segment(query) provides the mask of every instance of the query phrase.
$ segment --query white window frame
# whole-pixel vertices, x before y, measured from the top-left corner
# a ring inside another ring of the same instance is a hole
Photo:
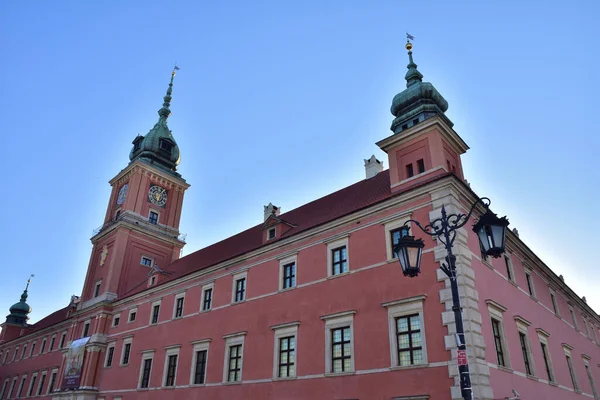
[[[585,315],[581,314],[582,318],[585,328],[586,337],[591,339],[590,328],[589,329],[589,324]]]
[[[190,371],[190,386],[199,387],[206,385],[207,378],[209,351],[211,339],[201,339],[203,340],[192,341],[191,343],[193,346],[192,361]],[[206,350],[205,376],[204,383],[200,384],[195,384],[194,380],[196,372],[195,370],[197,359],[197,352]]]
[[[214,282],[212,282],[202,286],[201,295],[200,313],[201,312],[207,312],[212,310],[214,301]],[[210,306],[211,307],[206,310],[204,310],[205,297],[205,292],[209,290],[212,290],[211,295],[211,302]]]
[[[38,377],[38,372],[36,372],[31,375],[31,377],[28,389],[27,388],[26,396],[21,396],[24,397],[32,397],[32,393],[34,397],[35,395],[33,391],[34,389],[33,385],[34,383],[33,379]],[[37,382],[38,384],[40,383],[38,382]]]
[[[53,334],[50,338],[49,352],[56,350],[54,348],[56,344],[56,342],[57,334]]]
[[[558,298],[556,296],[556,292],[554,289],[550,288],[549,289],[551,299],[552,311],[556,316],[560,318],[561,317],[560,310],[558,302]]]
[[[507,308],[492,300],[488,299],[487,298],[486,302],[488,309],[490,320],[490,327],[492,330],[492,341],[493,339],[493,328],[491,319],[495,319],[499,322],[499,326],[501,338],[501,342],[502,350],[504,361],[506,365],[503,366],[498,364],[497,355],[495,358],[495,363],[493,363],[499,367],[497,368],[511,368],[511,358],[509,353],[508,344],[506,337],[505,328],[505,324],[503,319],[503,315]],[[494,353],[496,353],[495,342],[494,344]]]
[[[100,289],[102,281],[102,279],[99,280],[95,282],[94,291],[94,298],[99,297],[100,295]]]
[[[349,241],[349,235],[347,235],[340,239],[328,242],[327,245],[327,277],[335,277],[347,275],[351,272],[350,264]],[[346,248],[346,260],[347,270],[348,271],[333,275],[333,259],[332,252],[333,250],[345,246]]]
[[[574,329],[578,331],[579,331],[579,328],[576,315],[575,314],[574,308],[570,303],[569,306],[569,310],[571,317]]]
[[[82,326],[81,336],[82,338],[85,337],[92,336],[90,335],[91,323],[91,319],[86,319],[88,320],[85,320]],[[40,349],[40,353],[41,355],[41,350],[45,348],[44,343],[46,339],[44,338],[42,342],[42,345]],[[86,325],[88,326],[87,331],[88,336],[84,336],[84,333],[86,329]]]
[[[132,346],[133,336],[130,336],[123,339],[122,350],[119,359],[119,366],[125,366],[130,365],[132,356]],[[124,364],[125,352],[125,348],[128,343],[130,345],[129,358],[127,364]],[[113,363],[114,361],[114,355],[113,357]]]
[[[185,297],[186,291],[178,293],[174,296],[173,312],[172,315],[172,319],[179,319],[184,317],[185,305]],[[176,316],[177,308],[177,303],[179,299],[180,299],[183,298],[183,303],[181,316]]]
[[[565,355],[565,362],[567,363],[567,367],[569,371],[573,386],[573,390],[578,393],[581,393],[581,387],[578,380],[573,361],[573,358],[571,352],[574,348],[566,343],[562,343],[562,347]]]
[[[61,338],[59,344],[58,343],[60,349],[65,348],[66,341],[67,331],[63,331],[61,334]],[[64,340],[63,342],[63,335],[65,339]],[[63,344],[63,346],[60,345]]]
[[[507,280],[512,283],[516,283],[516,279],[511,255],[507,254],[509,253],[505,251],[503,259],[505,264],[505,270],[510,271],[510,275],[511,277],[506,276]]]
[[[273,370],[273,380],[285,380],[294,379],[297,377],[298,359],[298,328],[300,323],[298,320],[293,322],[277,325],[270,327],[274,332],[274,347]],[[294,365],[294,374],[287,377],[279,377],[279,366],[280,344],[280,338],[293,336],[295,345],[294,350],[294,356],[295,360]]]
[[[151,384],[152,370],[154,366],[154,358],[155,350],[151,349],[153,350],[148,350],[142,351],[141,363],[140,364],[140,369],[137,388],[140,390],[147,390],[151,388]],[[148,359],[152,360],[149,377],[148,386],[147,388],[143,388],[141,387],[144,369],[144,364],[146,359]]]
[[[40,373],[40,378],[35,392],[35,396],[42,396],[43,385],[41,384],[46,380],[42,377],[47,377],[48,372],[49,371],[45,370]]]
[[[0,399],[4,399],[4,395],[8,386],[10,379],[11,378],[6,378],[4,381],[2,388],[0,390]]]
[[[298,281],[298,271],[297,254],[295,254],[290,256],[280,259],[279,264],[279,291],[289,290],[297,287]],[[293,263],[295,267],[295,283],[293,286],[286,288],[283,287],[284,273],[284,267]]]
[[[136,321],[137,319],[137,311],[138,311],[137,307],[134,308],[129,310],[128,315],[127,323],[132,323]],[[131,318],[133,313],[135,313],[135,318],[132,322]]]
[[[413,368],[417,366],[426,366],[428,363],[424,317],[424,307],[425,295],[420,295],[412,297],[384,303],[381,305],[387,309],[388,315],[389,348],[390,350],[390,369],[400,369]],[[414,314],[419,313],[422,346],[423,362],[419,364],[414,364],[407,366],[399,366],[398,353],[398,348],[396,326],[396,318]]]
[[[32,341],[30,349],[30,353],[29,357],[33,357],[34,355],[33,353],[35,349],[36,343],[37,345],[37,340],[33,340],[35,341]],[[7,353],[8,355],[8,350]]]
[[[160,223],[160,219],[161,215],[160,211],[155,209],[151,207],[150,206],[148,213],[148,222],[154,225],[154,224],[150,222],[150,216],[153,211],[156,215],[157,213],[157,220],[155,225],[157,225],[157,227]]]
[[[148,279],[148,284],[149,288],[150,286],[154,286],[156,283],[156,275],[151,275]]]
[[[19,351],[20,346],[16,346],[15,350],[13,354],[12,361],[10,362],[15,362],[17,355]]]
[[[56,379],[58,376],[58,368],[55,368],[50,371],[50,376],[47,387],[46,394],[47,395],[51,393],[50,390],[51,389],[50,384],[54,378],[53,386],[52,390],[56,391],[57,388],[57,384]],[[60,385],[58,385],[58,386],[60,389]]]
[[[18,376],[15,376],[12,381],[11,385],[10,385],[8,394],[7,399],[9,399],[12,397],[13,393],[14,390],[17,382],[19,378]]]
[[[548,364],[548,368],[552,377],[548,377],[548,381],[544,380],[542,381],[547,382],[556,385],[556,377],[551,356],[550,348],[549,346],[548,339],[550,336],[550,334],[541,328],[537,328],[536,331],[538,334],[538,338],[540,345],[540,352],[541,350],[541,344],[545,345],[547,352],[546,357]],[[542,361],[544,356],[542,353]],[[544,366],[544,372],[545,370],[545,364]]]
[[[584,364],[584,368],[587,376],[588,378],[588,382],[590,385],[594,399],[596,399],[600,397],[592,374],[591,369],[589,362],[591,358],[587,355],[586,354],[582,354],[582,359]]]
[[[111,327],[115,327],[119,326],[119,325],[115,325],[115,321],[117,317],[119,320],[119,324],[120,324],[121,314],[121,312],[118,312],[112,316]]]
[[[406,214],[402,216],[395,219],[384,224],[385,237],[386,245],[386,251],[387,261],[389,262],[393,261],[397,262],[397,258],[393,258],[393,252],[391,235],[391,231],[404,227],[404,226],[411,217],[411,214]],[[411,224],[410,221],[407,226],[411,232]]]
[[[248,286],[247,271],[246,271],[233,275],[232,292],[231,303],[234,304],[238,303],[242,303],[246,301],[248,297]],[[242,279],[246,280],[245,281],[244,293],[244,297],[242,300],[236,301],[236,297],[237,281]]]
[[[159,323],[160,319],[160,309],[162,300],[158,300],[151,303],[149,321],[149,325],[156,325]],[[159,308],[159,315],[156,323],[152,323],[154,311],[155,306],[158,306]]]
[[[523,333],[525,336],[526,351],[531,372],[531,376],[537,376],[536,371],[534,359],[532,351],[532,347],[529,334],[528,329],[531,324],[532,323],[521,316],[517,315],[513,317],[516,323],[518,333]],[[519,348],[521,345],[519,337]],[[527,376],[526,368],[525,373]]]
[[[25,397],[27,396],[22,396],[22,390],[24,385],[26,381],[28,376],[27,374],[23,374],[20,378],[20,382],[18,388],[15,398],[20,398]]]
[[[140,265],[148,268],[152,268],[154,265],[154,259],[155,258],[144,255],[142,255],[140,259]],[[143,263],[144,259],[150,260],[150,265],[147,265]]]
[[[21,359],[23,359],[27,358],[26,354],[25,354],[27,350],[29,343],[30,342],[28,342],[23,345],[23,348],[21,352]]]
[[[3,363],[1,364],[6,364],[8,355],[9,355],[10,351],[10,349],[6,349],[3,360]],[[34,342],[35,344],[35,341]]]
[[[267,233],[267,240],[272,240],[276,238],[276,227],[270,227],[272,228],[268,228]],[[273,236],[271,238],[271,232],[273,232]]]
[[[350,374],[355,373],[355,361],[354,338],[354,332],[353,323],[356,312],[354,309],[349,311],[342,312],[321,316],[320,318],[325,321],[325,376],[332,376]],[[350,342],[351,354],[351,371],[336,372],[332,372],[332,335],[331,331],[336,328],[349,327],[350,329],[350,336],[351,344]]]
[[[113,366],[115,363],[115,353],[116,341],[112,341],[111,343],[110,341],[107,345],[105,356],[104,365],[103,363],[104,368],[109,368]],[[108,350],[111,348],[113,348],[113,356],[112,360],[111,365],[110,367],[107,365],[110,351]]]
[[[535,285],[533,277],[533,272],[532,270],[528,268],[524,268],[525,275],[526,275],[525,279],[526,279],[527,292],[532,299],[537,299],[535,287]],[[531,284],[531,293],[529,293],[529,285],[527,281],[527,275],[529,278],[529,280]]]
[[[242,382],[243,376],[244,347],[245,337],[247,332],[240,332],[232,334],[223,336],[223,339],[225,339],[225,344],[223,376],[223,383],[228,384],[238,384]],[[229,360],[230,350],[231,346],[241,345],[240,372],[239,376],[239,380],[235,381],[228,381]]]
[[[172,388],[176,387],[177,383],[177,371],[180,364],[180,353],[181,345],[176,345],[170,346],[165,347],[165,359],[163,371],[162,384],[162,388]],[[168,369],[168,358],[173,355],[177,355],[177,360],[174,377],[173,386],[166,386],[167,375]]]

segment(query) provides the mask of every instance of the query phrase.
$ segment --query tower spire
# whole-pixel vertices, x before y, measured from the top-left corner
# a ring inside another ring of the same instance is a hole
[[[176,64],[172,70],[170,82],[166,94],[163,99],[164,99],[163,106],[158,112],[161,120],[166,120],[169,116],[171,112],[170,109],[170,103],[172,99],[171,95],[172,93],[173,84],[174,78],[176,74],[176,71],[180,69]]]
[[[409,63],[407,66],[408,70],[405,76],[407,83],[407,88],[417,83],[418,82],[422,82],[423,75],[419,72],[417,68],[417,64],[414,63],[412,55],[412,50],[413,46],[411,40],[414,40],[414,37],[407,33],[407,41],[405,47],[408,52],[409,59]]]

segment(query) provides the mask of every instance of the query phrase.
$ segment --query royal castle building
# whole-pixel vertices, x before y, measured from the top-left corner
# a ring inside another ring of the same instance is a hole
[[[412,219],[425,225],[441,215],[442,205],[448,213],[467,213],[479,196],[467,185],[460,157],[469,149],[445,113],[449,103],[420,73],[410,51],[405,89],[393,98],[391,132],[376,144],[387,154],[388,160],[366,159],[364,180],[287,212],[271,204],[264,207],[264,222],[180,259],[184,241],[178,230],[185,196],[190,185],[177,171],[181,152],[168,125],[174,72],[156,124],[146,135],[134,138],[128,164],[109,182],[112,188],[103,224],[91,238],[93,247],[81,296],[72,298],[67,306],[29,325],[28,287],[9,311],[0,334],[0,400],[22,398],[95,400],[242,399],[430,400],[460,399],[456,331],[449,278],[441,270],[446,254],[442,243],[418,232]],[[506,252],[499,258],[486,257],[470,224],[458,230],[454,246],[470,376],[475,399],[572,400],[600,397],[600,317],[538,257],[514,231],[507,231]],[[393,246],[407,232],[425,240],[419,277],[404,277]]]

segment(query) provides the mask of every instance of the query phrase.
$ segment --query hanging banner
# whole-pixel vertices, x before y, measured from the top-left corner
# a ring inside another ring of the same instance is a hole
[[[72,342],[67,354],[64,378],[64,388],[69,389],[78,388],[80,384],[83,361],[85,353],[85,346],[89,339],[89,337],[85,337]]]

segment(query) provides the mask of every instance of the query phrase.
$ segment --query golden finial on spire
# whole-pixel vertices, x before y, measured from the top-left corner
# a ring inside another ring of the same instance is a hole
[[[177,66],[177,64],[176,62],[172,72],[172,76],[175,76],[176,75],[176,71],[180,70],[180,67]]]
[[[411,51],[413,46],[411,42],[411,40],[414,40],[415,38],[415,37],[411,35],[407,32],[406,31],[407,41],[405,47],[409,52]]]
[[[32,278],[34,277],[34,274],[31,274],[27,281],[26,289],[24,290],[27,290]]]

